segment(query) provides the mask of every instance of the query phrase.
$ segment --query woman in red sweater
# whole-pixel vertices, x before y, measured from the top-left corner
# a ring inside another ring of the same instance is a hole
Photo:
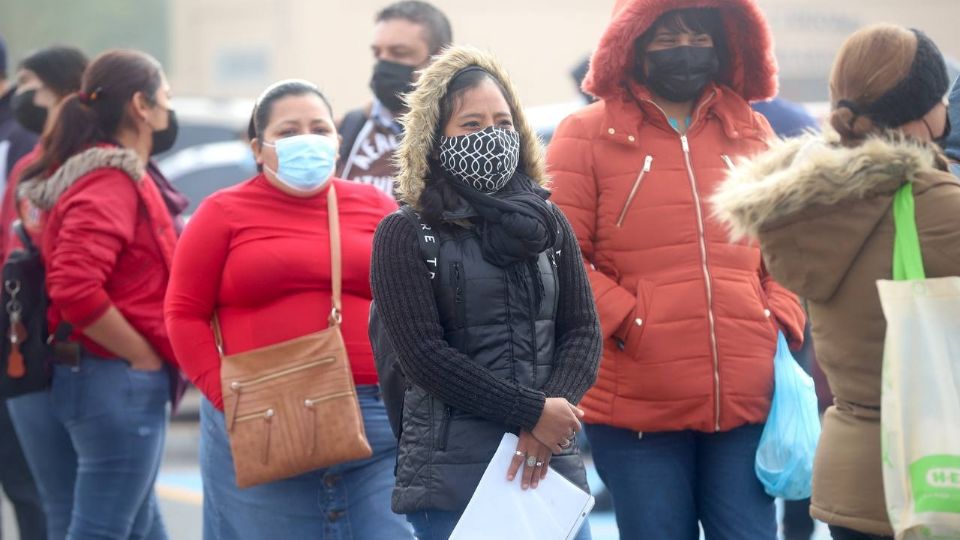
[[[396,446],[376,384],[377,378],[366,330],[371,298],[369,271],[373,234],[381,219],[396,209],[395,202],[374,187],[331,178],[339,140],[328,101],[314,85],[303,81],[285,81],[271,86],[259,99],[254,111],[252,148],[262,173],[246,182],[214,194],[202,204],[187,226],[176,254],[165,310],[173,345],[184,370],[205,396],[201,411],[201,465],[204,487],[204,539],[323,538],[352,534],[355,539],[412,538],[404,519],[389,510]],[[331,269],[326,192],[331,183],[335,184],[341,223],[343,279],[343,332],[364,419],[366,433],[374,452],[373,457],[241,490],[237,486],[224,418],[220,375],[221,361],[210,322],[217,315],[225,348],[231,356],[326,329],[331,306]]]
[[[170,148],[178,132],[175,117],[169,106],[169,87],[159,64],[151,57],[137,51],[112,51],[99,56],[84,73],[80,91],[61,103],[51,129],[43,137],[38,158],[23,171],[20,192],[41,214],[40,250],[43,256],[50,303],[48,319],[56,341],[53,383],[48,397],[53,416],[44,422],[45,436],[24,438],[25,451],[46,473],[37,477],[50,519],[49,538],[166,538],[152,489],[162,455],[174,362],[161,311],[177,235],[160,193],[145,171],[150,155]]]

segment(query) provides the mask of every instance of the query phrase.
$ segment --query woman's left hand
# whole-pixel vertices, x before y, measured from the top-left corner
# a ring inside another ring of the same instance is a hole
[[[529,432],[524,430],[520,432],[518,446],[508,471],[507,477],[508,481],[513,481],[521,467],[523,467],[522,478],[522,489],[537,488],[540,481],[546,476],[552,453],[550,449],[541,443]]]

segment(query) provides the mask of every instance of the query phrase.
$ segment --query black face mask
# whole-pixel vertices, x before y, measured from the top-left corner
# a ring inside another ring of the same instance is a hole
[[[177,138],[178,132],[178,124],[176,115],[172,109],[168,109],[168,126],[164,129],[152,132],[152,143],[151,156],[164,152],[172,148]]]
[[[43,131],[46,123],[48,112],[46,108],[38,106],[34,104],[34,97],[37,91],[32,89],[13,96],[12,105],[17,123],[19,123],[26,129],[40,135]]]
[[[946,117],[946,122],[942,134],[938,137],[932,139],[932,142],[941,148],[945,150],[947,145],[947,140],[950,136],[952,132],[952,125],[949,114]],[[930,129],[928,124],[927,126],[928,130]],[[925,125],[927,120],[924,120]],[[932,130],[931,135],[932,137]]]
[[[404,111],[405,105],[401,97],[413,89],[413,76],[415,71],[414,67],[383,60],[381,60],[376,64],[370,84],[370,88],[380,102],[395,114]]]
[[[698,97],[706,86],[719,71],[719,61],[714,47],[701,47],[681,46],[668,49],[647,52],[645,58],[649,65],[649,72],[644,74],[643,55],[637,54],[637,62],[634,68],[634,76],[640,82],[646,85],[659,96],[672,102],[681,103],[692,101]]]

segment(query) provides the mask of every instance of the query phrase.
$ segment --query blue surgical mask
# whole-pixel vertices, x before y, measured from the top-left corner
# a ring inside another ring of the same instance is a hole
[[[331,137],[314,134],[306,134],[278,139],[273,143],[262,143],[266,146],[275,148],[278,160],[278,170],[274,171],[265,166],[264,168],[273,174],[281,182],[294,190],[306,192],[314,191],[323,186],[331,176],[336,165],[337,147]]]

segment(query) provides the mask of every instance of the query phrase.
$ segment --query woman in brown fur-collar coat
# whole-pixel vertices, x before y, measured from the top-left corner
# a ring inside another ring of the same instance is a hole
[[[880,422],[881,380],[885,327],[876,281],[891,278],[894,229],[891,205],[895,192],[908,181],[913,184],[918,229],[927,277],[960,276],[960,184],[946,170],[946,161],[935,143],[950,132],[942,97],[948,88],[944,62],[935,45],[921,33],[894,26],[877,26],[855,33],[841,49],[831,75],[832,125],[835,131],[784,142],[736,170],[714,198],[718,213],[731,225],[735,236],[758,237],[770,273],[781,283],[808,301],[818,359],[837,398],[826,414],[815,466],[811,515],[830,524],[834,539],[893,538],[885,506],[881,466]]]

